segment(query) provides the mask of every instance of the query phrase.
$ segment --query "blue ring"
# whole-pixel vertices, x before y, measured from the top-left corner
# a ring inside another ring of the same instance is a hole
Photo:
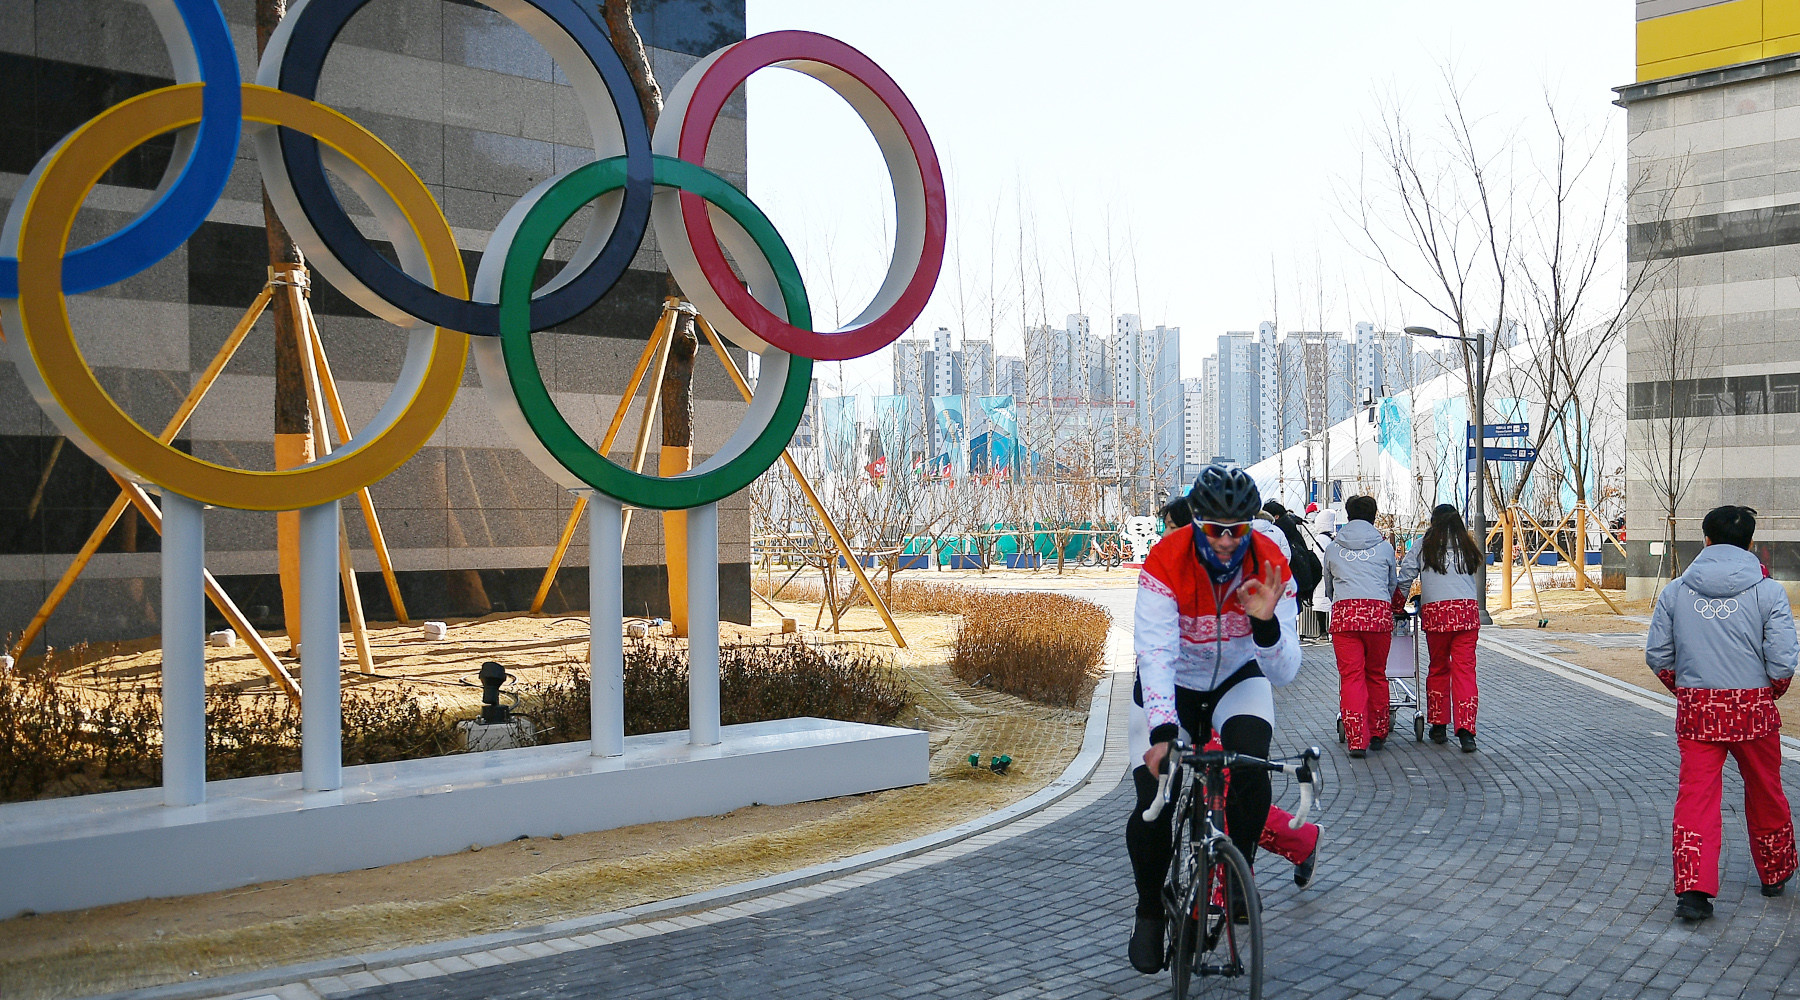
[[[172,0],[188,32],[203,89],[201,117],[192,151],[173,184],[147,210],[110,236],[65,255],[62,265],[62,291],[66,294],[87,292],[118,283],[155,265],[180,247],[196,232],[222,194],[236,160],[242,122],[239,66],[227,23],[217,0]],[[18,298],[18,260],[0,255],[0,298]],[[29,189],[18,196],[30,198]]]
[[[653,193],[653,164],[648,129],[627,71],[598,26],[573,0],[527,0],[568,34],[598,71],[607,88],[625,140],[627,175],[618,222],[598,255],[573,279],[531,302],[530,329],[540,331],[576,317],[600,300],[627,270],[647,230]],[[420,321],[477,335],[499,336],[499,306],[446,296],[409,276],[376,252],[352,222],[327,182],[317,140],[282,128],[279,139],[284,165],[295,197],[320,239],[341,265],[373,293]],[[369,0],[310,0],[287,16],[297,19],[281,59],[279,88],[310,100],[315,99],[322,65],[342,26]]]

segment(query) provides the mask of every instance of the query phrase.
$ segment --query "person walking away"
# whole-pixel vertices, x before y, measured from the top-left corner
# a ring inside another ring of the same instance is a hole
[[[1325,595],[1331,599],[1330,630],[1340,676],[1340,715],[1349,756],[1362,759],[1370,749],[1382,750],[1390,729],[1389,698],[1386,663],[1393,632],[1393,598],[1397,582],[1396,558],[1392,546],[1375,527],[1377,504],[1372,496],[1358,495],[1345,501],[1346,522],[1337,532],[1333,544],[1326,549],[1323,585]]]
[[[1789,600],[1782,585],[1766,578],[1760,562],[1749,550],[1755,530],[1754,510],[1729,504],[1710,511],[1702,522],[1705,546],[1681,576],[1666,587],[1656,601],[1645,650],[1646,663],[1677,699],[1676,732],[1680,754],[1679,783],[1671,827],[1676,916],[1690,923],[1713,916],[1712,898],[1718,894],[1723,764],[1727,753],[1736,760],[1743,785],[1751,856],[1766,896],[1780,896],[1796,868],[1795,838],[1789,804],[1781,783],[1780,714],[1775,702],[1791,685],[1800,651]]]
[[[1408,592],[1416,579],[1421,587],[1420,625],[1428,645],[1427,715],[1432,743],[1445,744],[1453,716],[1456,736],[1464,753],[1475,753],[1478,698],[1476,651],[1480,624],[1478,585],[1482,553],[1455,505],[1443,504],[1434,507],[1426,534],[1410,549],[1398,570],[1398,584],[1402,593]]]
[[[1134,647],[1137,675],[1134,702],[1142,707],[1147,731],[1141,767],[1132,772],[1137,797],[1124,830],[1138,900],[1128,955],[1134,968],[1147,973],[1161,971],[1164,955],[1161,889],[1172,851],[1172,811],[1165,810],[1154,823],[1141,816],[1152,800],[1173,739],[1183,730],[1201,744],[1217,733],[1225,750],[1267,758],[1274,735],[1273,688],[1291,683],[1300,666],[1293,579],[1278,544],[1251,526],[1263,503],[1253,479],[1241,469],[1215,465],[1202,469],[1187,497],[1190,523],[1166,535],[1153,547],[1139,577],[1134,612]],[[1272,795],[1267,772],[1252,768],[1233,774],[1225,809],[1230,839],[1252,864],[1267,821]]]

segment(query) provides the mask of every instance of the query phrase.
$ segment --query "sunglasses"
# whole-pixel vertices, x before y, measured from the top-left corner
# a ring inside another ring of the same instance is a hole
[[[1251,529],[1250,522],[1237,522],[1227,523],[1203,520],[1196,523],[1204,536],[1210,539],[1222,539],[1226,538],[1241,539],[1246,536]]]

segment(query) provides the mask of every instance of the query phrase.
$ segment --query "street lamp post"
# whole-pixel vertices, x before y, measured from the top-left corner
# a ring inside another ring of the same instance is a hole
[[[1476,477],[1473,485],[1474,497],[1472,523],[1473,533],[1478,541],[1482,556],[1477,572],[1481,624],[1492,625],[1492,620],[1488,608],[1487,579],[1487,523],[1485,507],[1485,483],[1487,476],[1485,461],[1485,404],[1486,374],[1485,370],[1486,336],[1485,331],[1478,331],[1474,337],[1441,333],[1429,327],[1407,326],[1403,331],[1410,336],[1463,341],[1476,345],[1476,363],[1474,379],[1475,412],[1473,422],[1475,429],[1474,441]]]

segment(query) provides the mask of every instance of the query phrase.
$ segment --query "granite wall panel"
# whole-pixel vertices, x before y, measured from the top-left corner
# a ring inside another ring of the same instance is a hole
[[[473,276],[491,227],[522,192],[548,174],[592,158],[587,120],[560,71],[523,31],[480,5],[436,0],[376,0],[348,23],[326,64],[321,94],[391,144],[440,198]],[[374,488],[379,513],[414,614],[477,614],[526,606],[573,500],[523,459],[493,419],[471,363],[452,413],[429,446]],[[138,420],[157,429],[262,288],[266,261],[259,179],[247,141],[225,196],[184,249],[144,273],[71,304],[84,350],[104,366],[100,377]],[[168,61],[142,5],[121,0],[27,0],[0,5],[0,76],[9,81],[9,113],[0,124],[0,192],[8,201],[42,152],[107,105],[170,82]],[[39,473],[14,477],[0,493],[0,561],[12,577],[1,581],[0,632],[18,629],[118,492],[99,465],[58,439],[8,360],[0,360],[0,466]],[[669,288],[652,240],[633,267],[600,305],[539,338],[545,375],[583,425],[606,419]],[[134,512],[127,512],[52,625],[50,641],[108,640],[153,634],[157,537]],[[272,464],[272,324],[259,321],[177,445],[205,458],[258,469]],[[387,397],[406,337],[319,280],[311,298],[353,423],[360,423]],[[637,14],[655,67],[667,87],[700,55],[743,34],[742,3],[664,0]],[[212,562],[265,627],[274,623],[273,515],[214,510],[207,521]],[[128,154],[109,172],[77,220],[76,243],[98,238],[136,213],[165,172],[173,142],[165,137]],[[697,444],[708,454],[740,420],[743,405],[710,351],[703,351],[695,378]],[[628,595],[646,608],[664,602],[660,517],[635,516],[626,555]],[[744,101],[739,92],[722,115],[708,162],[742,184]],[[253,2],[225,0],[242,69],[254,74]],[[748,562],[748,516],[735,501],[722,510],[722,556]],[[725,569],[727,615],[748,620],[748,567]],[[585,604],[585,544],[564,572],[562,610]],[[553,274],[587,224],[585,211],[554,244],[539,280]],[[359,567],[372,566],[361,512],[347,500],[346,523]],[[362,588],[372,616],[390,614],[379,578],[365,574]],[[367,209],[339,185],[346,208],[364,232],[379,234]]]

